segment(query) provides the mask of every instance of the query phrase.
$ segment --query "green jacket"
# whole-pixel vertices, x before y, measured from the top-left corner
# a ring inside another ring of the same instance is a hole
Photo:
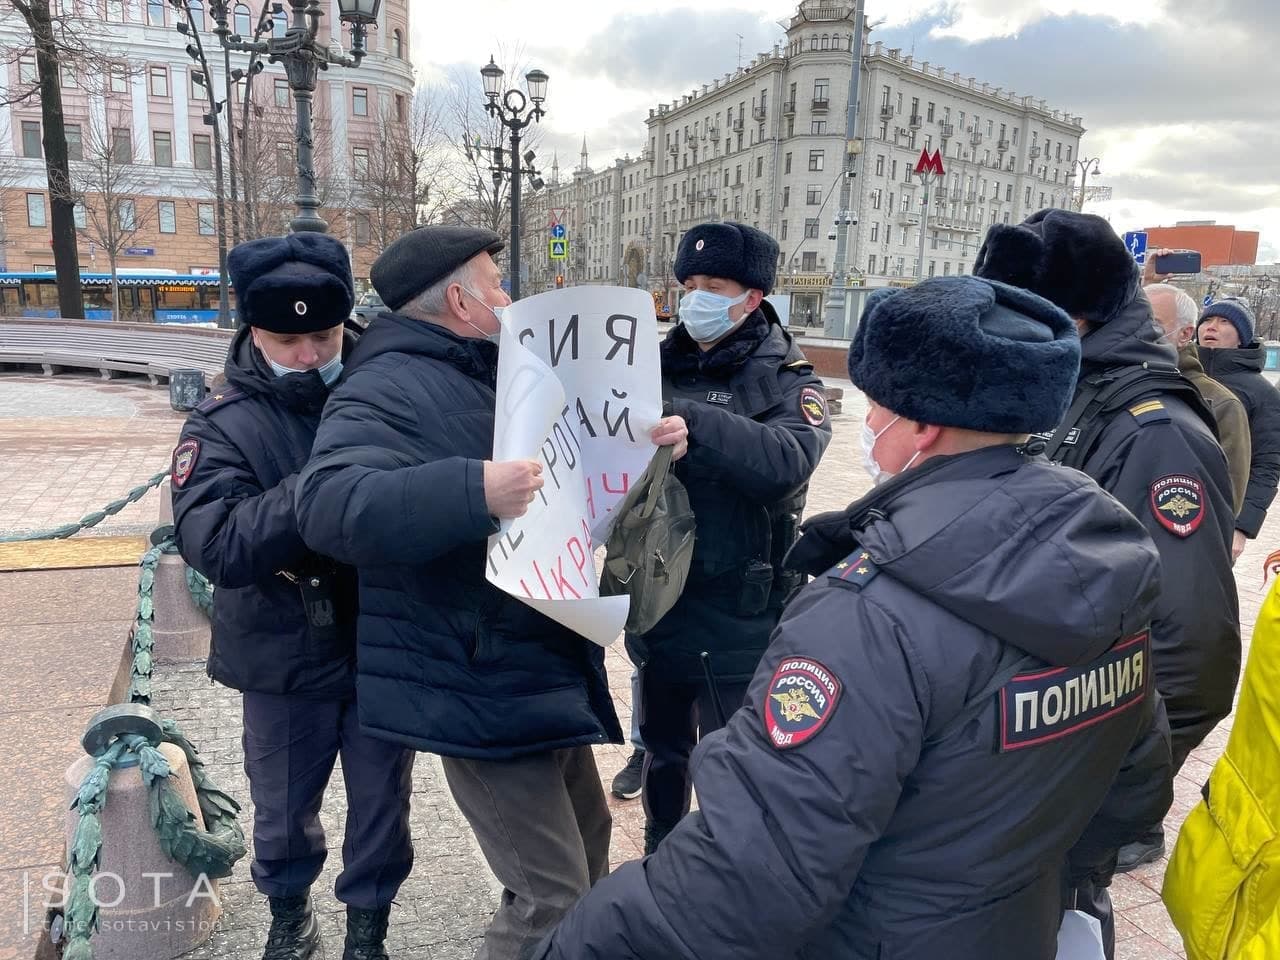
[[[1196,343],[1188,343],[1178,350],[1178,366],[1181,373],[1196,387],[1217,421],[1219,432],[1219,440],[1228,461],[1232,490],[1233,508],[1238,515],[1241,510],[1249,477],[1252,451],[1248,418],[1243,404],[1233,392],[1206,374],[1200,360]]]

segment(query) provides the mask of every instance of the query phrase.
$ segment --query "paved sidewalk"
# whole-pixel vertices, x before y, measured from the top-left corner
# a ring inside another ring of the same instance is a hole
[[[73,520],[140,483],[166,464],[183,416],[169,410],[165,392],[129,383],[0,375],[0,459],[5,463],[8,482],[0,491],[0,533],[39,528]],[[418,862],[393,915],[391,939],[396,960],[471,957],[497,895],[464,821],[453,806],[435,758],[421,755],[414,774],[413,833]],[[156,679],[156,706],[178,721],[204,756],[215,781],[245,803],[246,833],[251,831],[252,811],[241,766],[239,697],[209,682],[200,667],[161,670]],[[1119,960],[1165,960],[1183,956],[1180,942],[1158,898],[1163,862],[1116,881],[1112,894],[1119,909]],[[809,513],[840,509],[870,488],[861,461],[858,429],[866,407],[847,383],[846,387],[845,412],[834,420],[835,436],[811,488]],[[223,886],[227,912],[213,939],[190,957],[255,958],[265,935],[267,907],[248,879],[248,859]],[[340,955],[342,917],[330,891],[339,866],[344,801],[340,776],[334,776],[323,813],[332,855],[316,892],[330,958]],[[1270,549],[1280,545],[1280,509],[1236,566],[1246,639],[1264,595],[1260,564]],[[1180,822],[1199,798],[1199,788],[1226,739],[1229,720],[1193,755],[1177,780],[1175,805],[1168,821],[1170,845]],[[638,801],[611,801],[615,822],[612,857],[615,864],[641,855],[643,815]],[[29,630],[11,634],[0,670],[0,683],[13,684],[39,665],[43,642]],[[619,643],[608,652],[611,686],[625,728],[630,723],[630,666]],[[103,533],[147,532],[155,523],[155,493],[98,528]],[[631,753],[629,745],[600,747],[595,754],[606,786]],[[14,596],[23,593],[17,574],[0,574],[0,584]],[[68,718],[63,732],[70,743],[79,735],[78,714]],[[66,637],[65,617],[50,617],[50,631]],[[0,808],[0,824],[15,821],[8,797]],[[0,960],[29,954],[7,953],[0,939]],[[0,830],[0,853],[13,853]],[[66,596],[77,596],[68,578]],[[7,716],[17,730],[22,718]],[[68,572],[41,577],[73,577]]]

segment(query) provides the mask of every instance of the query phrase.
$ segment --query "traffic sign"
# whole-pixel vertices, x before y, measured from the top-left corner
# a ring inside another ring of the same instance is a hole
[[[567,259],[568,251],[568,241],[564,239],[551,239],[549,242],[549,259],[558,260],[562,260]]]
[[[553,227],[562,223],[566,212],[566,208],[550,208],[550,226]]]
[[[561,223],[556,223],[551,228],[551,237],[557,239],[566,239],[566,227]]]
[[[1139,231],[1133,231],[1123,234],[1123,242],[1135,260],[1140,265],[1144,265],[1148,241],[1147,233]]]
[[[1203,300],[1203,306],[1208,307],[1214,302],[1212,294],[1207,294]]]

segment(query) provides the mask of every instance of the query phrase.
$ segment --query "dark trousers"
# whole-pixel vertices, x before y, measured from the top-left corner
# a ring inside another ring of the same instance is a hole
[[[347,798],[342,871],[336,880],[335,895],[340,902],[365,910],[388,906],[412,868],[413,853],[408,822],[414,752],[364,734],[359,729],[355,700],[309,700],[298,697],[245,692],[243,696],[243,746],[254,811],[252,878],[264,895],[277,897],[301,895],[317,880],[326,858],[326,839],[319,817],[325,789],[340,753]]]
[[[649,669],[641,669],[639,696],[640,734],[646,750],[642,792],[647,823],[672,828],[690,809],[692,782],[689,773],[689,759],[699,738],[719,728],[706,682],[682,682],[670,680]],[[717,686],[726,715],[730,716],[744,703],[748,682],[719,682]]]
[[[488,865],[504,888],[496,911],[475,960],[518,960],[541,941],[593,884],[608,873],[612,820],[591,747],[581,745],[507,760],[441,759],[452,796],[471,827]]]

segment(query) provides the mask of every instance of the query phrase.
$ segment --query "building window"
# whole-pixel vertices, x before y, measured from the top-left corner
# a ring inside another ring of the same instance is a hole
[[[278,38],[282,38],[286,35],[289,25],[288,16],[281,10],[273,14],[271,31],[273,36]]]
[[[189,0],[188,7],[190,11],[192,20],[197,30],[201,31],[205,30],[204,7],[202,0]]]
[[[879,129],[878,139],[885,141],[889,140],[888,131],[888,123],[881,123]]]
[[[805,239],[818,239],[819,222],[819,218],[805,218],[805,230],[804,235]]]
[[[788,220],[782,220],[780,226],[779,240],[784,241],[787,239],[788,225]]]
[[[107,0],[106,5],[106,21],[120,23],[125,22],[125,9],[124,0]]]
[[[131,128],[123,127],[114,127],[112,131],[112,159],[119,163],[126,164],[133,164],[133,144]]]
[[[884,155],[877,155],[875,166],[875,176],[884,176],[886,165],[886,159]]]
[[[877,255],[869,255],[868,262],[868,274],[873,275],[876,273],[877,261]]]
[[[121,199],[117,205],[117,218],[120,229],[126,231],[132,231],[137,229],[136,210],[134,199]]]
[[[22,121],[21,129],[22,133],[22,144],[23,156],[29,158],[38,158],[42,157],[41,124],[37,121]]]
[[[87,226],[87,211],[82,201],[77,201],[73,206],[73,223],[76,229],[85,230]]]
[[[153,26],[159,26],[163,27],[165,24],[165,5],[164,0],[147,0],[147,24]]]
[[[361,213],[354,214],[354,225],[355,243],[359,245],[368,245],[371,241],[371,228],[370,219],[368,215]]]
[[[935,102],[927,102],[927,113],[926,120],[931,123],[935,120]]]
[[[18,72],[19,78],[19,82],[24,85],[33,85],[39,82],[36,59],[31,56],[24,56],[19,58],[19,67]]]
[[[820,50],[826,50],[830,49],[830,38],[828,34],[823,34],[820,39]]]
[[[758,157],[756,163],[756,177],[758,178],[763,176],[763,157]]]
[[[275,150],[276,166],[277,175],[282,176],[288,176],[294,163],[292,146],[287,142],[281,141],[277,141]]]
[[[824,170],[824,157],[825,151],[821,150],[811,150],[809,153],[809,171],[817,172]]]
[[[398,122],[404,122],[406,119],[406,102],[403,94],[395,94],[395,108],[396,118]]]
[[[354,116],[363,117],[368,116],[368,89],[365,87],[354,87],[352,93],[352,112]]]
[[[822,189],[821,185],[817,185],[809,184],[806,190],[806,203],[809,205],[819,205],[822,201]]]
[[[927,276],[931,278],[935,276],[936,268],[936,261],[930,260],[928,263]]]
[[[176,205],[174,201],[167,201],[161,200],[158,204],[158,229],[161,234],[173,234],[177,232],[176,223]]]
[[[802,270],[806,272],[814,272],[817,268],[817,257],[816,252],[802,252]]]
[[[235,33],[245,39],[252,39],[253,32],[250,11],[248,6],[243,3],[237,3],[234,8],[233,28]]]
[[[789,206],[790,190],[790,186],[784,186],[782,197],[782,208],[785,209]]]
[[[110,92],[115,93],[128,93],[128,79],[125,66],[121,64],[113,64],[109,69],[109,84]]]
[[[171,132],[155,131],[153,135],[153,149],[154,165],[160,167],[173,167],[173,159],[172,136]]]
[[[212,236],[215,232],[215,226],[214,205],[207,203],[199,203],[197,209],[198,233],[203,236]]]
[[[949,261],[943,263],[943,276],[950,276],[951,272],[951,265]]]
[[[162,66],[151,66],[149,70],[149,93],[153,98],[169,98],[169,91],[168,70]]]
[[[193,138],[193,167],[198,170],[212,170],[213,166],[212,157],[212,144],[210,135],[204,134],[195,134]]]
[[[194,102],[208,100],[208,94],[204,85],[197,81],[197,77],[204,77],[198,70],[193,69],[189,71],[189,99]]]
[[[871,243],[878,242],[879,238],[880,222],[872,222],[869,237]]]
[[[46,217],[45,198],[42,193],[28,193],[26,196],[28,225],[34,227],[43,227],[47,225]]]
[[[792,153],[786,153],[784,159],[784,173],[789,174],[791,173],[792,165]]]
[[[1027,206],[1030,206],[1032,199],[1032,189],[1029,185],[1025,190],[1024,204]]]
[[[811,120],[811,135],[826,135],[826,120]]]
[[[289,104],[289,96],[290,92],[287,80],[282,78],[275,78],[273,82],[273,87],[274,103],[276,107],[287,107]]]
[[[882,200],[882,191],[879,189],[874,189],[870,194],[872,209],[877,210],[881,210]]]
[[[69,65],[63,65],[62,70],[62,87],[65,89],[74,89],[79,86],[77,75],[73,66]]]
[[[368,147],[362,146],[355,146],[352,151],[353,161],[353,173],[356,178],[364,180],[369,178],[369,167],[370,157]]]
[[[394,29],[392,37],[392,55],[398,59],[404,59],[404,54],[403,35],[401,29]]]
[[[814,81],[813,96],[813,100],[814,106],[827,106],[829,102],[829,78],[822,78]]]
[[[77,161],[83,161],[83,150],[82,129],[80,124],[65,124],[65,132],[68,148],[68,156],[70,160]]]

